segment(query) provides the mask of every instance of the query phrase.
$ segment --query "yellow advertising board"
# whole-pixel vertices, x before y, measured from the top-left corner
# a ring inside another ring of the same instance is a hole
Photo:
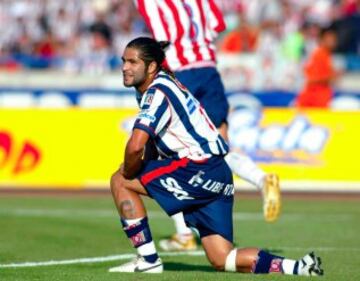
[[[243,111],[231,113],[229,117],[230,130],[229,134],[232,147],[247,154],[268,172],[274,172],[279,174],[285,186],[290,189],[347,190],[360,190],[360,174],[357,162],[360,157],[359,140],[360,112],[342,112],[322,110],[311,110],[299,111],[295,109],[267,109],[262,112],[251,112]]]
[[[0,109],[0,188],[15,188],[19,187],[44,188],[105,188],[109,186],[109,178],[123,160],[125,146],[137,109],[113,109],[109,110],[72,108],[59,110],[41,109],[18,110],[12,109]],[[360,187],[360,175],[357,161],[360,157],[359,138],[360,112],[297,111],[289,109],[267,109],[262,112],[255,113],[233,112],[229,119],[230,128],[229,135],[233,148],[248,154],[265,170],[278,173],[284,182],[299,186],[303,183],[310,183],[310,188],[323,184],[326,188],[329,183],[335,182],[342,186],[351,184]]]
[[[41,109],[25,110],[0,110],[0,187],[27,187],[46,188],[59,187],[64,188],[107,187],[111,175],[123,161],[123,151],[129,134],[125,129],[127,120],[132,119],[137,111],[132,109],[106,110],[75,109],[61,110],[45,110]]]

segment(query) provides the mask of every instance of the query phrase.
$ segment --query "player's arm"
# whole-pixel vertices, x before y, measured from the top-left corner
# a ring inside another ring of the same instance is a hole
[[[124,165],[123,170],[123,176],[127,179],[133,179],[140,171],[142,167],[143,161],[143,157],[145,146],[149,139],[149,134],[143,130],[135,128],[126,146],[125,155]]]
[[[147,142],[152,142],[162,129],[166,127],[170,119],[170,110],[166,99],[164,93],[163,93],[155,88],[151,88],[147,90],[140,106],[141,110],[134,124],[133,132],[127,144],[125,152],[124,171],[124,177],[129,179],[135,177],[140,171],[143,164],[143,159],[145,148]],[[155,157],[151,159],[157,159],[152,150],[145,153],[150,153],[145,157]]]

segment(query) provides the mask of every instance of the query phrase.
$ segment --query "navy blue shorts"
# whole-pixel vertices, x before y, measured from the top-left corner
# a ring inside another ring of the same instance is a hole
[[[153,160],[148,162],[143,169],[138,178],[147,191],[150,197],[154,198],[157,202],[165,211],[170,216],[179,212],[183,212],[186,224],[197,229],[202,237],[213,234],[218,234],[231,242],[233,241],[233,232],[232,213],[234,188],[233,183],[232,174],[228,166],[222,157],[213,157],[202,163],[192,161],[186,158],[178,160],[169,159],[161,160]]]
[[[211,120],[217,128],[223,123],[227,123],[227,117],[229,109],[229,105],[225,95],[225,91],[220,75],[215,67],[206,67],[202,68],[196,68],[174,72],[176,77],[199,101],[204,108],[208,115]]]

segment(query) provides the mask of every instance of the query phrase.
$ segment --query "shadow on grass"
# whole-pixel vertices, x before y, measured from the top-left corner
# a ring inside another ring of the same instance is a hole
[[[169,271],[196,271],[211,272],[215,272],[215,268],[214,270],[209,264],[209,266],[203,265],[199,265],[189,264],[174,262],[167,262],[165,263],[164,264],[164,270]]]

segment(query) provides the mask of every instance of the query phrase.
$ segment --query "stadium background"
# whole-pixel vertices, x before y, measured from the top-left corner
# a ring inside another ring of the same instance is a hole
[[[13,1],[0,0],[0,208],[2,241],[0,245],[0,275],[4,264],[104,255],[115,252],[128,253],[132,252],[124,238],[119,242],[116,218],[108,191],[110,175],[122,161],[124,148],[136,109],[133,89],[124,89],[120,70],[122,49],[130,39],[147,33],[145,26],[129,0],[96,1],[54,0]],[[227,30],[218,40],[218,64],[232,109],[229,119],[231,144],[237,149],[246,152],[265,170],[279,173],[285,193],[284,214],[279,223],[271,227],[261,222],[260,205],[258,195],[246,195],[238,209],[238,220],[256,229],[257,233],[269,233],[265,243],[250,231],[242,233],[255,239],[248,242],[281,249],[280,253],[300,254],[298,250],[284,247],[279,241],[290,237],[302,250],[313,246],[312,234],[331,235],[325,240],[318,236],[317,241],[321,253],[336,266],[334,253],[349,262],[346,280],[356,280],[360,272],[348,270],[359,261],[348,258],[359,251],[356,226],[359,216],[360,175],[358,171],[360,114],[360,0],[322,0],[310,1],[276,0],[260,1],[229,0],[217,1],[225,15]],[[340,43],[333,57],[335,67],[343,72],[334,87],[336,93],[330,108],[313,110],[300,110],[294,107],[294,100],[304,82],[302,67],[315,44],[319,29],[331,24],[336,28]],[[235,52],[225,49],[222,44],[226,35],[240,26],[255,37],[255,43]],[[48,269],[45,273],[22,271],[5,271],[5,280],[53,280],[63,280],[65,275],[56,269]],[[113,237],[104,236],[111,241],[101,249],[104,238],[91,227],[108,228],[115,233]],[[84,209],[93,218],[105,218],[106,224],[81,227],[87,220]],[[91,232],[98,245],[88,244],[73,236],[73,231],[86,235]],[[236,179],[239,195],[255,189]],[[48,221],[61,220],[62,227],[35,221],[42,213]],[[309,221],[308,230],[301,234],[294,226]],[[25,231],[33,242],[23,245],[21,233]],[[184,269],[207,271],[206,262],[196,260],[199,269]],[[166,231],[154,231],[155,238],[168,235]],[[79,249],[62,252],[68,244]],[[83,197],[81,191],[89,191],[94,197]],[[170,270],[177,270],[176,264],[170,262]],[[71,268],[67,274],[72,274],[72,270],[85,271],[81,268]],[[157,222],[153,224],[166,225],[162,218]],[[102,278],[99,265],[96,277]],[[69,230],[62,230],[65,224],[69,225]],[[76,280],[86,280],[75,274]],[[48,241],[57,241],[57,247]],[[45,244],[49,250],[40,247]],[[95,251],[84,250],[93,247]],[[334,280],[342,280],[338,275]]]

